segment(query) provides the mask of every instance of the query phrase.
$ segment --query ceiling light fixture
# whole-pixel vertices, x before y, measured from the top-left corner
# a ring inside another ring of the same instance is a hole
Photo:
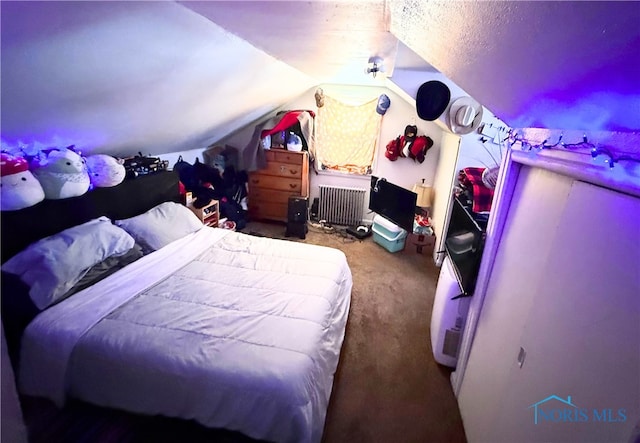
[[[364,72],[367,74],[372,74],[374,78],[375,78],[378,72],[384,72],[384,68],[382,65],[383,60],[381,57],[375,56],[374,57],[370,57],[368,61],[368,65]]]

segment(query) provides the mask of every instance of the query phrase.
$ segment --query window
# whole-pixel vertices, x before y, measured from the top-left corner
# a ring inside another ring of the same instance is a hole
[[[325,94],[324,99],[324,106],[318,108],[316,123],[316,154],[317,168],[321,170],[330,170],[359,175],[371,174],[373,161],[381,124],[382,115],[376,112],[378,98],[359,105],[346,104]]]

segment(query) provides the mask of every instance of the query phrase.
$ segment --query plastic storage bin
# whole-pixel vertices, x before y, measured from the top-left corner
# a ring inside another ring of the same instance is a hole
[[[390,252],[398,252],[404,248],[407,235],[407,231],[403,229],[379,215],[376,215],[373,220],[372,230],[373,232],[373,241],[382,246]]]

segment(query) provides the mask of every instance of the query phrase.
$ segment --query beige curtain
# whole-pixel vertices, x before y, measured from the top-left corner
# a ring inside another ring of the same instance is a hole
[[[328,169],[357,174],[365,174],[370,173],[380,129],[382,116],[376,112],[377,98],[369,102],[355,106],[343,103],[324,94],[324,106],[319,108],[316,120],[316,150],[319,163],[324,169]]]

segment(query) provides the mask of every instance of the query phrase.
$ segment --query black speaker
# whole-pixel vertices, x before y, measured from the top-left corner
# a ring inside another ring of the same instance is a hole
[[[304,240],[308,231],[307,223],[308,215],[308,198],[299,196],[290,196],[288,202],[288,212],[287,225],[285,235],[287,237],[292,236],[296,236]]]
[[[288,202],[288,222],[302,222],[306,223],[307,219],[308,198],[299,196],[290,196]]]

